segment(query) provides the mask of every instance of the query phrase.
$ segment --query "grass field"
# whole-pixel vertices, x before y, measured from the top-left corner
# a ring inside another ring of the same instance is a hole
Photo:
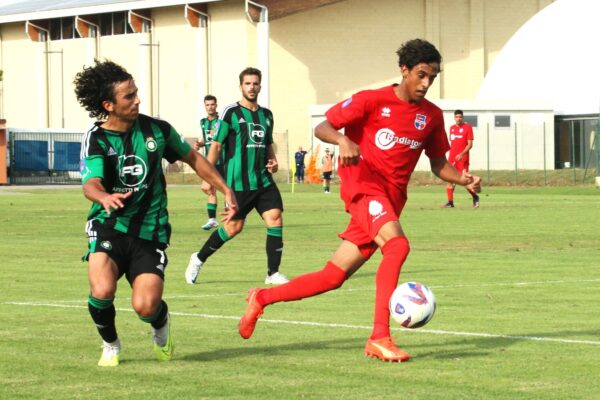
[[[116,302],[118,328],[123,346],[121,366],[112,370],[97,367],[101,343],[85,307],[88,288],[85,264],[79,260],[87,244],[82,228],[89,205],[78,188],[39,190],[2,188],[0,194],[0,250],[3,257],[0,284],[0,399],[473,399],[600,399],[600,190],[592,187],[564,188],[485,188],[480,209],[472,210],[467,192],[457,189],[455,210],[438,209],[445,200],[444,187],[412,187],[401,221],[413,247],[400,279],[422,281],[432,288],[438,299],[438,313],[426,327],[412,331],[394,327],[394,337],[414,358],[406,364],[387,364],[363,356],[363,346],[370,332],[378,254],[339,290],[299,302],[278,304],[267,309],[252,338],[246,342],[237,335],[237,321],[245,306],[244,298],[247,288],[261,285],[265,275],[264,226],[255,214],[248,219],[244,232],[209,260],[195,286],[185,284],[183,275],[190,253],[197,250],[208,236],[198,228],[205,220],[205,198],[195,186],[170,186],[170,210],[173,227],[165,296],[172,313],[176,358],[170,363],[155,362],[149,328],[130,309],[130,288],[121,280]],[[336,235],[348,221],[338,197],[322,195],[318,186],[299,186],[294,194],[283,184],[285,211],[283,272],[291,277],[321,268],[339,242]]]

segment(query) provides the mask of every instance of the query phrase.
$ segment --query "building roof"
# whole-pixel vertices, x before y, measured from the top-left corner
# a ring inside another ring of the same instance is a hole
[[[69,16],[95,14],[120,11],[152,8],[186,4],[191,3],[205,3],[219,0],[196,0],[192,1],[172,0],[0,0],[0,23],[4,23],[53,18]]]

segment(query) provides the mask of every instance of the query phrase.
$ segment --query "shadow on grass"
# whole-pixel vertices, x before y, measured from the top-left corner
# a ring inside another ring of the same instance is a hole
[[[339,350],[362,351],[365,340],[356,338],[342,339],[335,337],[330,340],[309,342],[305,341],[301,341],[280,345],[273,344],[265,345],[253,345],[252,342],[244,342],[248,345],[225,348],[221,348],[204,352],[185,355],[177,360],[208,362],[206,361],[217,361],[225,359],[231,359],[249,357],[253,357],[259,355],[265,355],[271,357],[280,355],[286,357],[292,356],[294,352],[313,352],[317,350]]]

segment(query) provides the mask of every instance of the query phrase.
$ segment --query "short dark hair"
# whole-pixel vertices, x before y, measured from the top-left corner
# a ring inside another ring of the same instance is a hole
[[[427,41],[422,39],[412,39],[402,44],[400,48],[395,52],[398,56],[398,64],[400,67],[405,66],[410,70],[415,66],[421,63],[436,63],[441,64],[442,60],[442,56],[441,55],[434,45]]]
[[[203,100],[206,102],[207,101],[213,101],[217,102],[217,98],[213,95],[209,94],[205,96]]]
[[[239,74],[239,81],[240,85],[242,84],[244,76],[250,75],[254,75],[258,76],[259,80],[259,84],[262,80],[262,74],[260,70],[256,68],[250,67],[249,67],[245,69]]]
[[[103,101],[115,102],[114,91],[114,87],[119,83],[134,79],[123,67],[109,60],[101,61],[94,59],[95,65],[90,67],[84,67],[83,71],[76,74],[74,81],[76,97],[81,106],[88,112],[91,118],[102,119],[109,115],[102,105]]]
[[[454,111],[454,116],[459,115],[464,115],[463,111],[459,109],[458,109]]]

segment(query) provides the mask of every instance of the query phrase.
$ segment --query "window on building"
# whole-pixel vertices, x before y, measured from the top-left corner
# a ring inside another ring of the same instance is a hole
[[[476,128],[478,125],[478,116],[476,115],[464,115],[464,122],[469,123],[472,127]]]
[[[496,115],[495,118],[495,127],[500,128],[510,128],[511,124],[511,119],[510,115]]]
[[[75,28],[74,19],[76,17],[63,17],[49,20],[50,40],[61,40],[77,38],[81,37]]]
[[[133,33],[132,29],[128,22],[127,16],[127,12],[116,12],[112,13],[100,14],[100,30],[102,36],[116,35]]]

